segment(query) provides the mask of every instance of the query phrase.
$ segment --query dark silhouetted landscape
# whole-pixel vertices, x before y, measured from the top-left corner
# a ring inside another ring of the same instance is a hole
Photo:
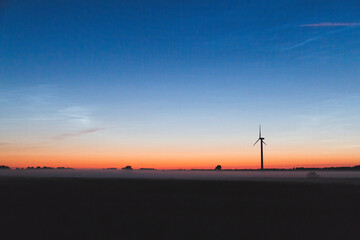
[[[197,180],[129,179],[56,178],[0,177],[1,226],[14,239],[26,239],[31,236],[37,239],[352,239],[360,233],[358,226],[358,218],[360,211],[360,181],[354,179],[330,181],[315,181],[289,182],[281,180],[267,181],[254,181],[250,180],[236,181]]]
[[[360,0],[187,0],[92,0],[88,1],[42,0],[0,0],[0,240],[70,240],[149,240],[246,240],[250,239],[269,240],[360,240]]]

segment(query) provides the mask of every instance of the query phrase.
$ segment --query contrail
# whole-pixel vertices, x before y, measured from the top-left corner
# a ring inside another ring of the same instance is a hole
[[[78,136],[90,133],[96,132],[105,129],[103,128],[92,128],[94,129],[89,129],[81,131],[71,133],[63,134],[56,136],[51,139],[52,140],[60,141],[70,137]]]
[[[316,40],[320,38],[320,36],[316,37],[310,38],[304,41],[292,46],[285,48],[282,49],[284,50],[290,50],[304,45],[308,43]]]
[[[345,27],[346,28],[335,29],[337,30],[328,31],[322,34],[317,35],[313,37],[307,39],[299,43],[289,47],[284,48],[281,50],[290,50],[295,48],[300,47],[306,44],[320,39],[326,36],[341,32],[348,30],[349,25],[341,25]],[[304,25],[299,25],[302,26],[306,26]],[[354,26],[358,26],[356,25],[351,25]],[[324,26],[326,25],[322,25],[320,26]],[[359,25],[360,27],[360,22]],[[340,26],[339,24],[338,26]]]
[[[356,26],[360,26],[360,23],[356,22],[352,23],[337,23],[327,22],[326,23],[322,23],[308,24],[304,24],[299,26],[302,27],[347,27]]]

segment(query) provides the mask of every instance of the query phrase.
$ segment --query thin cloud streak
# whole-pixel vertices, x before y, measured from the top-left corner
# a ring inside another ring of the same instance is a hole
[[[289,50],[300,47],[306,44],[314,41],[319,39],[321,37],[312,37],[314,38],[310,38],[306,40],[304,40],[304,41],[292,46],[285,48],[281,49],[284,50]]]
[[[301,42],[296,44],[289,47],[283,48],[282,51],[285,51],[297,48],[307,44],[315,41],[320,40],[330,35],[337,34],[349,30],[346,28],[339,28],[341,29],[336,29],[327,31],[321,34],[316,35]]]
[[[347,27],[356,26],[360,26],[360,23],[354,22],[356,23],[344,23],[330,22],[327,22],[323,23],[307,24],[300,25],[300,27]]]
[[[105,129],[103,128],[92,128],[94,129],[89,129],[81,131],[79,131],[72,133],[62,134],[54,137],[50,140],[57,141],[61,141],[71,137],[79,136],[95,132],[100,131]]]
[[[339,147],[339,149],[344,148],[359,148],[360,150],[360,145],[349,145],[347,146]]]
[[[0,142],[0,148],[5,147],[9,148],[14,149],[28,150],[41,148],[44,145],[50,144],[56,142],[65,140],[72,137],[80,136],[100,131],[105,129],[107,128],[91,128],[93,129],[89,129],[75,132],[63,134],[55,136],[45,141],[33,144],[27,145],[29,144],[15,144],[4,142]]]

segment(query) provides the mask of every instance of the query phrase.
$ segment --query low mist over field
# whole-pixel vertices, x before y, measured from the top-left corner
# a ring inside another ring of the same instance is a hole
[[[165,179],[212,180],[231,180],[235,181],[248,180],[258,180],[262,181],[269,180],[289,180],[289,181],[310,179],[323,181],[327,180],[346,179],[351,179],[360,183],[360,171],[291,171],[262,171],[218,171],[196,170],[100,170],[77,170],[73,169],[69,170],[22,170],[0,171],[0,177],[47,177],[70,178],[114,178],[137,179]],[[315,177],[308,173],[316,173]]]

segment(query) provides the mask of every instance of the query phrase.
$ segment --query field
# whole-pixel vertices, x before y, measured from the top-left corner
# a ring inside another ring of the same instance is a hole
[[[246,180],[238,181],[142,179],[112,179],[72,178],[0,177],[1,226],[3,239],[178,239],[359,239],[360,191],[360,181],[340,180],[330,182],[311,180],[298,182],[277,180],[271,181],[260,181]]]

